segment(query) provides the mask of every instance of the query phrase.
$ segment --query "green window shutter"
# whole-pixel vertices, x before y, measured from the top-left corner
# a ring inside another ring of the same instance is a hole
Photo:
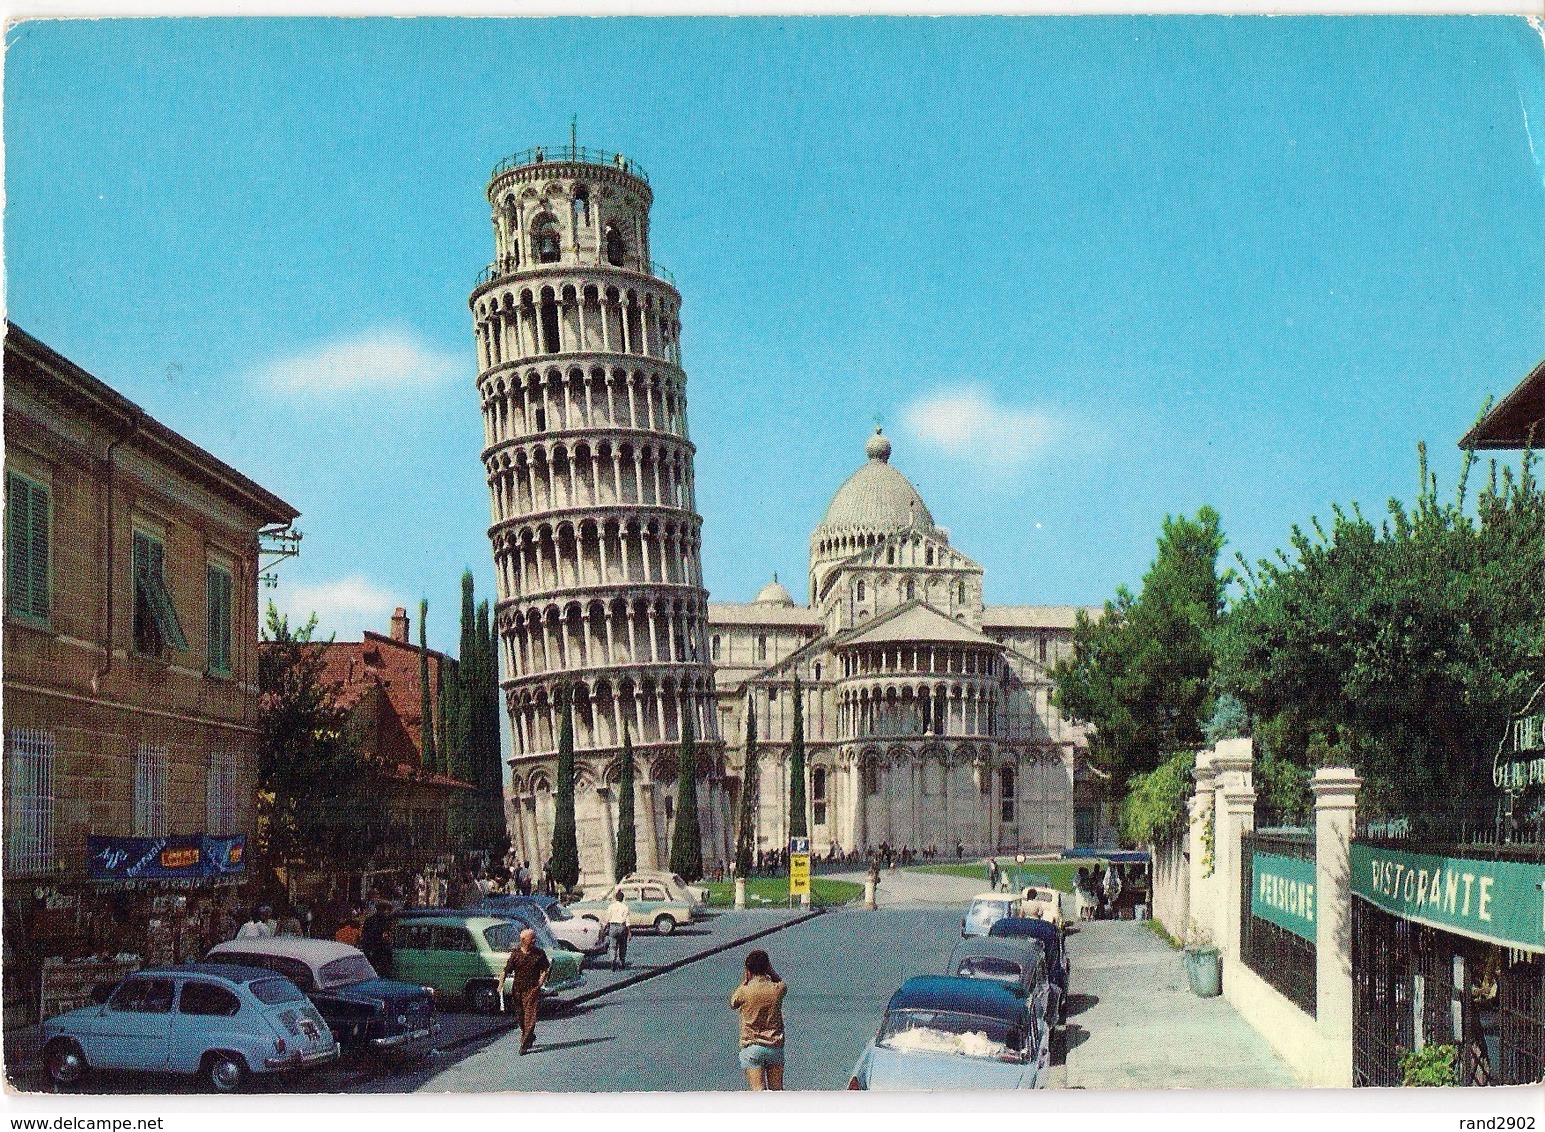
[[[189,648],[164,582],[164,543],[136,530],[133,550],[136,596],[144,606],[160,635],[163,643],[183,651]]]
[[[232,574],[220,567],[209,565],[207,569],[208,633],[208,646],[209,666],[212,671],[228,673],[231,666]]]
[[[6,482],[7,529],[6,534],[7,607],[12,613],[47,621],[49,614],[49,548],[50,493],[47,487],[12,473],[7,473]]]
[[[50,614],[49,583],[51,492],[41,484],[31,484],[32,504],[30,510],[30,567],[31,615],[41,620],[47,620]]]

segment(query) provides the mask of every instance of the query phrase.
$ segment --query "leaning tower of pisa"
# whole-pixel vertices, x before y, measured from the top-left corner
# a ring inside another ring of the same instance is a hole
[[[620,747],[625,726],[635,751],[637,843],[639,867],[665,867],[675,818],[677,758],[684,721],[691,712],[697,739],[698,791],[705,860],[730,855],[728,801],[707,645],[707,598],[700,567],[700,520],[694,505],[693,458],[679,340],[680,296],[670,275],[650,261],[650,185],[643,169],[618,154],[570,146],[524,150],[497,165],[488,186],[496,253],[472,292],[485,437],[483,456],[492,502],[491,542],[497,573],[497,623],[502,644],[502,683],[511,726],[511,836],[518,852],[540,870],[550,852],[560,692],[571,691],[575,705],[576,813],[584,884],[605,883],[614,876]]]

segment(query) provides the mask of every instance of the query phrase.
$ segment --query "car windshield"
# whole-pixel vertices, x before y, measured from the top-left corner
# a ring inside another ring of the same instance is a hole
[[[1008,901],[978,901],[973,903],[968,915],[972,919],[978,921],[988,921],[1006,917],[1010,910]]]
[[[561,922],[573,919],[573,915],[565,908],[560,904],[554,903],[546,906],[544,910],[549,920],[556,922]]]
[[[362,953],[342,957],[324,964],[318,972],[317,983],[318,989],[326,990],[350,985],[379,977],[368,959]]]
[[[982,1016],[939,1010],[913,1009],[889,1012],[877,1040],[878,1046],[899,1051],[941,1053],[974,1058],[1020,1062],[1024,1059],[1024,1036],[1019,1028],[1003,1021]]]
[[[281,978],[268,978],[257,980],[251,983],[249,989],[254,996],[265,1005],[275,1005],[300,1000],[306,997],[289,980]]]
[[[962,959],[956,974],[963,977],[984,979],[1011,985],[1017,985],[1023,977],[1024,969],[1020,964],[1008,959],[988,956],[971,956]]]

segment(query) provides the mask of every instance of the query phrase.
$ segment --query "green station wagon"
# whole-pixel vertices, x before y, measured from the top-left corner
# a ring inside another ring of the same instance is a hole
[[[394,977],[432,987],[438,995],[461,1000],[473,1010],[490,1014],[500,1008],[499,980],[511,950],[516,947],[526,923],[493,916],[432,914],[400,917],[392,927]],[[559,947],[544,946],[552,966],[545,992],[553,995],[582,985],[586,981],[580,970],[582,956]],[[504,989],[507,999],[512,989],[507,982]]]

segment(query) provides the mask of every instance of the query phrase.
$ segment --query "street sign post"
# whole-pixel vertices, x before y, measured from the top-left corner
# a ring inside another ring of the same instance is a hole
[[[810,854],[806,853],[791,853],[789,858],[790,866],[789,882],[790,886],[790,897],[803,896],[808,896],[811,890],[810,875]]]

